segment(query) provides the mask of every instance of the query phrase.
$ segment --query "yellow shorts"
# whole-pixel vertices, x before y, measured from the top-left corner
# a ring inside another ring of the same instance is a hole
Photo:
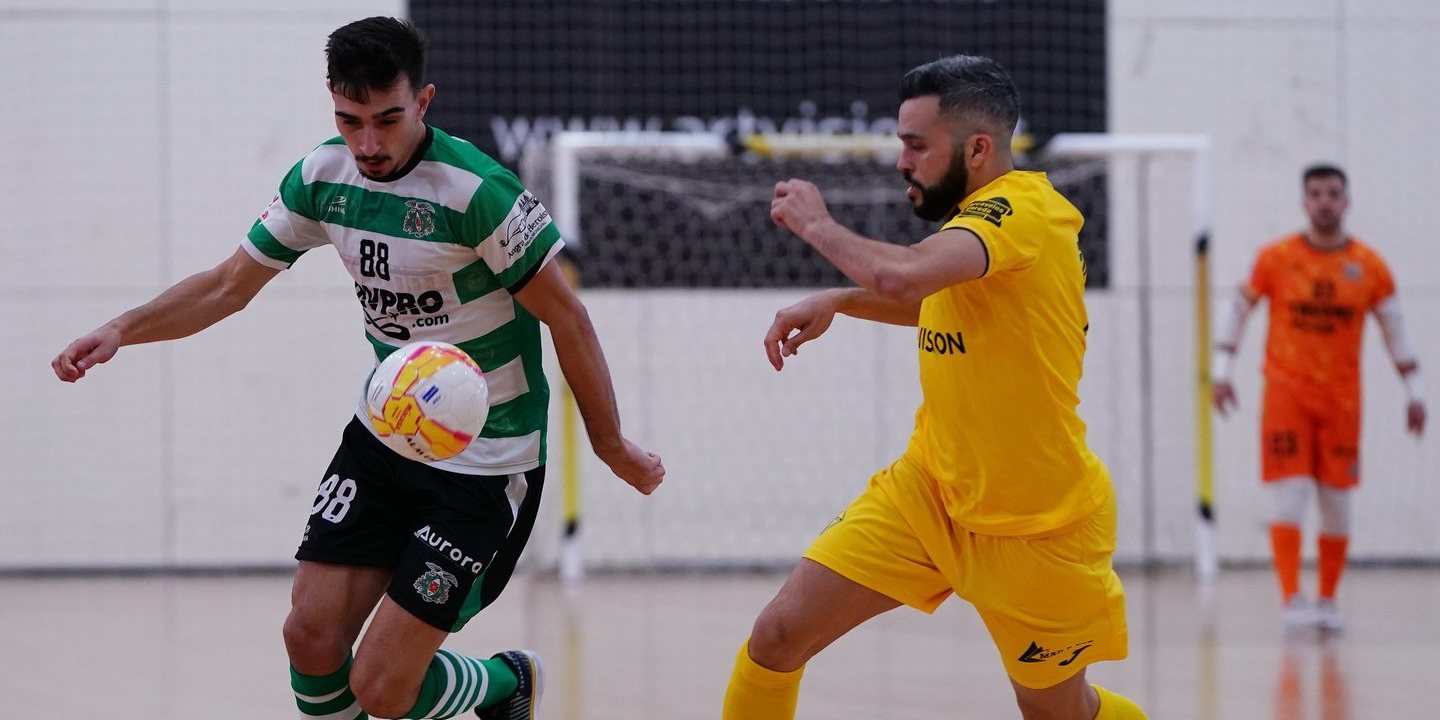
[[[946,513],[936,482],[903,458],[873,477],[868,487],[814,542],[804,556],[862,585],[928,613],[954,593],[975,606],[999,649],[1010,677],[1020,685],[1037,690],[1063,682],[1094,661],[1123,659],[1129,650],[1122,587],[1110,563],[1115,543],[1116,513],[1113,498],[1094,515],[1038,539],[977,535],[956,524]]]

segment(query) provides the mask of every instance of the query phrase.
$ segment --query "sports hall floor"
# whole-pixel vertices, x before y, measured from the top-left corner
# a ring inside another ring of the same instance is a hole
[[[1129,597],[1131,658],[1092,668],[1092,677],[1139,700],[1155,720],[1326,720],[1440,717],[1432,696],[1440,682],[1440,569],[1361,568],[1348,572],[1340,596],[1350,627],[1339,637],[1284,633],[1279,625],[1272,576],[1263,569],[1224,571],[1207,598],[1185,571],[1122,572]],[[254,575],[144,577],[0,576],[0,719],[90,718],[164,720],[229,720],[295,717],[279,630],[288,603],[288,575]],[[714,720],[733,656],[753,617],[779,586],[781,574],[664,574],[660,575],[593,575],[572,591],[545,575],[523,575],[449,646],[477,655],[516,645],[540,650],[549,670],[541,717],[547,720]],[[862,627],[810,664],[802,694],[799,718],[1018,718],[998,658],[969,606],[952,599],[931,618],[903,608]]]

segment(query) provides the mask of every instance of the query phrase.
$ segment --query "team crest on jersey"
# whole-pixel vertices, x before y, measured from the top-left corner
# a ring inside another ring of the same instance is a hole
[[[402,228],[404,232],[416,238],[423,238],[433,233],[435,229],[434,212],[433,206],[426,202],[415,200],[409,200],[405,202],[409,209],[402,220]]]
[[[428,571],[421,574],[413,584],[414,589],[418,592],[424,601],[437,604],[443,604],[448,601],[450,589],[458,586],[457,578],[433,563],[427,562]]]
[[[1344,264],[1343,270],[1345,277],[1352,282],[1359,281],[1362,276],[1362,268],[1357,262],[1349,261]]]

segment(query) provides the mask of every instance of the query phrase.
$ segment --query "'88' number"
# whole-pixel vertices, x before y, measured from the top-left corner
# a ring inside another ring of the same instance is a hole
[[[356,483],[350,479],[342,479],[337,475],[332,475],[323,481],[317,490],[315,498],[310,515],[320,514],[322,518],[333,523],[339,523],[348,512],[352,502],[355,498],[358,490]]]
[[[390,280],[388,244],[382,242],[378,242],[368,239],[362,239],[360,245],[360,270],[362,275],[366,277],[378,277],[385,280]]]

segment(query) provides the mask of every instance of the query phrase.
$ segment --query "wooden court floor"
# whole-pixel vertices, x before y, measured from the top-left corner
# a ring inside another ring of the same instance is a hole
[[[1440,718],[1440,709],[1427,699],[1440,683],[1440,569],[1356,568],[1347,573],[1340,597],[1350,626],[1336,638],[1281,630],[1272,578],[1266,570],[1228,570],[1208,592],[1200,591],[1186,572],[1123,573],[1129,600],[1131,659],[1092,667],[1092,677],[1138,700],[1155,720],[1363,720],[1391,718]],[[279,631],[289,601],[287,574],[237,576],[119,577],[0,576],[0,719],[101,718],[120,720],[230,720],[297,717],[288,689],[287,666]],[[550,720],[714,720],[734,654],[755,615],[784,579],[774,574],[595,575],[573,590],[544,575],[524,575],[449,645],[458,651],[487,656],[499,648],[528,647],[541,651],[549,670],[541,717]],[[799,718],[1018,718],[998,657],[971,608],[953,599],[931,617],[903,608],[868,623],[810,663],[802,691]]]

